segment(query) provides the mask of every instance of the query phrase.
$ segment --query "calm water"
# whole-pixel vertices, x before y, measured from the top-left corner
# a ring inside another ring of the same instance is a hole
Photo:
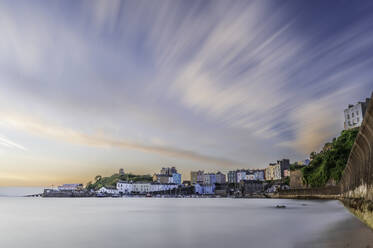
[[[8,196],[15,197],[29,195],[41,193],[43,192],[44,187],[0,187],[0,197],[10,197]]]
[[[373,232],[355,218],[337,201],[307,201],[264,199],[166,199],[144,198],[91,198],[83,199],[0,197],[0,248],[7,248],[71,248],[88,247],[92,248],[113,247],[150,247],[154,248],[181,247],[185,248],[198,247],[209,248],[262,247],[266,248],[273,247],[282,248],[303,247],[373,247]],[[284,209],[273,208],[278,204],[283,204],[288,207]]]

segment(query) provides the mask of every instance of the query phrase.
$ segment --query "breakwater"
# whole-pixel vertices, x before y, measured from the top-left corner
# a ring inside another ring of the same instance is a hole
[[[325,199],[338,199],[342,201],[348,209],[363,221],[373,228],[373,94],[372,92],[371,100],[366,110],[364,119],[349,156],[347,164],[340,181],[337,186],[320,188],[294,189],[279,192],[276,196],[280,198],[299,198],[308,199],[312,198]]]

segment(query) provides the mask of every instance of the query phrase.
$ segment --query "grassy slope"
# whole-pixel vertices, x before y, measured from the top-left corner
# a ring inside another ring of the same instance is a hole
[[[97,190],[104,186],[105,187],[116,187],[116,185],[119,180],[139,182],[139,181],[144,182],[152,182],[152,177],[149,175],[144,175],[124,174],[126,175],[113,174],[112,176],[106,177],[97,176],[95,177],[95,181],[94,183],[90,182],[88,182],[86,188],[88,189],[92,189]]]

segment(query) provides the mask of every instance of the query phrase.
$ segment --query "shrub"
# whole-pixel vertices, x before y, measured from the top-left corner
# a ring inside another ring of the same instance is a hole
[[[341,179],[343,171],[345,167],[352,147],[356,138],[358,132],[358,128],[342,131],[340,136],[331,143],[327,143],[324,147],[323,151],[319,153],[313,153],[312,155],[313,159],[309,166],[303,168],[302,171],[304,179],[307,184],[312,187],[321,187],[325,185],[330,179],[334,179],[337,183]]]

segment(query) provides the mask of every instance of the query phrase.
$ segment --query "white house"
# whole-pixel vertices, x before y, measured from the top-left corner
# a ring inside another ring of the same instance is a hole
[[[151,192],[151,183],[134,183],[133,186],[133,192],[142,193],[146,193]]]
[[[178,188],[178,185],[174,184],[166,184],[168,185],[164,185],[164,189],[165,191],[174,189]]]
[[[157,192],[168,191],[179,187],[178,186],[177,184],[152,184],[151,187],[151,191],[153,192]]]
[[[106,187],[102,187],[96,192],[103,194],[117,195],[119,194],[119,190],[115,189],[117,188]]]
[[[161,188],[162,184],[152,183],[151,186],[150,190],[151,192],[155,192],[162,191]]]
[[[268,168],[266,170],[266,180],[281,180],[281,165],[279,163],[275,164],[276,163],[270,163]]]
[[[345,130],[361,126],[365,113],[365,111],[369,103],[370,99],[368,97],[365,102],[358,102],[357,104],[353,105],[352,104],[348,105],[348,108],[344,110],[344,117],[345,119],[344,124],[344,128]]]
[[[273,180],[281,180],[282,176],[281,178],[281,166],[280,164],[276,164],[274,167],[274,171],[273,169],[274,174],[272,175],[274,175]]]
[[[117,183],[117,188],[120,193],[127,194],[131,194],[133,190],[133,183],[124,181],[120,181],[118,182]]]
[[[60,186],[58,186],[58,190],[63,191],[67,191],[82,190],[83,188],[83,184],[64,184]]]
[[[169,184],[151,183],[147,183],[143,182],[139,183],[135,183],[122,181],[117,182],[117,188],[119,192],[124,194],[139,193],[144,193],[157,192],[168,191],[174,189],[178,187],[178,185],[174,184]]]

